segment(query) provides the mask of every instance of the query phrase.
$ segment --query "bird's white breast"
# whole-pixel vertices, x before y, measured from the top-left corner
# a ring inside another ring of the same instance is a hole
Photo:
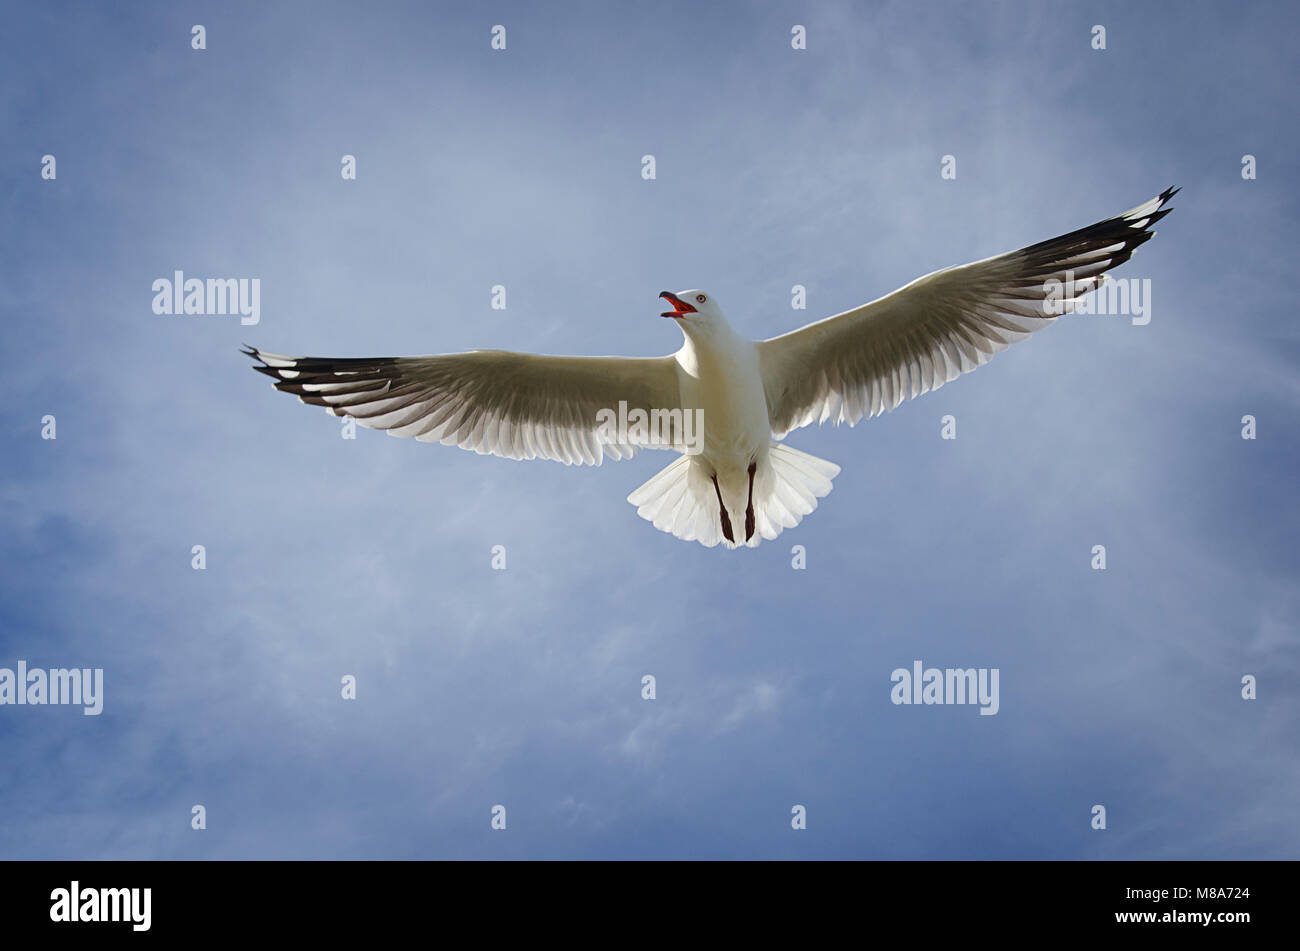
[[[704,414],[703,456],[723,474],[745,470],[751,461],[765,456],[770,440],[770,425],[756,347],[752,342],[736,335],[728,334],[715,339],[690,341],[677,356],[682,369],[682,394],[685,405],[702,407]]]

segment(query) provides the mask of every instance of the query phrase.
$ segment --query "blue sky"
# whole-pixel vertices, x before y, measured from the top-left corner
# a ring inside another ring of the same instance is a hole
[[[63,707],[0,706],[0,858],[1295,858],[1300,856],[1300,707],[1295,485],[1300,344],[1291,292],[1297,217],[1296,21],[1288,4],[499,4],[479,9],[317,4],[18,5],[0,38],[2,395],[0,666],[104,667],[104,714]],[[363,431],[343,441],[337,420],[273,391],[237,347],[338,357],[491,349],[653,356],[680,346],[654,297],[663,288],[707,287],[742,333],[765,337],[872,299],[928,271],[1026,245],[1128,209],[1175,183],[1184,187],[1158,235],[1115,275],[1152,281],[1152,319],[1070,317],[945,387],[858,427],[799,430],[788,442],[843,466],[834,490],[800,526],[752,551],[708,550],[655,531],[624,499],[669,460],[657,452],[594,469],[496,459]],[[151,283],[174,272],[262,280],[261,322],[153,315]],[[1000,669],[1000,711],[890,703],[890,672],[914,662]],[[808,287],[808,310],[790,310],[791,285]],[[807,26],[808,50],[790,49],[791,25]],[[507,310],[489,308],[491,285],[508,287]],[[488,49],[495,23],[507,26],[507,50]],[[191,25],[207,27],[207,50],[190,49]],[[342,155],[357,156],[357,181],[341,180]],[[956,441],[938,438],[945,413],[959,421]],[[1107,50],[1089,48],[1093,24],[1107,27]],[[357,677],[357,700],[340,699],[342,675]],[[507,806],[506,831],[489,828],[493,805]],[[506,546],[508,570],[490,569],[492,546]],[[1258,677],[1258,700],[1241,699],[1244,674]],[[1093,545],[1107,546],[1107,570],[1090,569]],[[642,675],[657,677],[657,700],[641,700]],[[791,830],[792,805],[807,807],[807,830]],[[193,804],[207,807],[207,829],[189,828]],[[41,180],[42,155],[57,157],[57,179]],[[1106,805],[1107,829],[1090,828],[1092,805]],[[944,154],[957,157],[957,179],[939,178]],[[1257,156],[1258,179],[1242,180],[1244,154]],[[44,415],[57,417],[57,440],[40,439]],[[645,153],[656,155],[657,180],[640,178]],[[191,570],[194,544],[206,546],[207,570]],[[1257,417],[1258,439],[1240,438],[1245,414]]]

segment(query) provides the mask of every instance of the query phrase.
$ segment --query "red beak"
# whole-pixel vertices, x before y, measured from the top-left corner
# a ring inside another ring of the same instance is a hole
[[[658,296],[661,298],[669,301],[674,307],[674,311],[661,313],[662,317],[680,318],[689,313],[695,313],[696,309],[687,302],[683,301],[671,292],[665,291]]]

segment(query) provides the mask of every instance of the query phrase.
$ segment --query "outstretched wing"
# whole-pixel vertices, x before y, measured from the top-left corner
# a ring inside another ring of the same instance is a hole
[[[1179,189],[1173,188],[1128,212],[1065,235],[981,261],[933,272],[880,299],[757,344],[773,434],[777,437],[814,422],[855,422],[892,410],[906,398],[930,391],[987,362],[998,351],[1055,321],[1057,315],[1072,312],[1079,298],[1103,284],[1105,272],[1128,260],[1136,248],[1155,235],[1150,226],[1173,210],[1163,207]]]
[[[622,401],[630,411],[679,408],[679,386],[675,358],[559,357],[492,351],[404,358],[365,358],[337,359],[284,356],[246,347],[244,352],[262,364],[253,368],[276,379],[275,388],[298,396],[303,402],[326,407],[333,415],[353,417],[360,425],[427,442],[435,442],[512,459],[542,458],[573,464],[599,465],[605,454],[623,460],[650,443],[642,429],[602,425],[601,410],[617,415]]]

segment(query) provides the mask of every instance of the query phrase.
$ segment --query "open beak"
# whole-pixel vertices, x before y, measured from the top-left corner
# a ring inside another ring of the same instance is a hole
[[[673,311],[661,313],[662,317],[680,318],[690,313],[696,313],[696,309],[687,302],[683,301],[671,292],[665,291],[658,296],[670,302],[674,308]]]

